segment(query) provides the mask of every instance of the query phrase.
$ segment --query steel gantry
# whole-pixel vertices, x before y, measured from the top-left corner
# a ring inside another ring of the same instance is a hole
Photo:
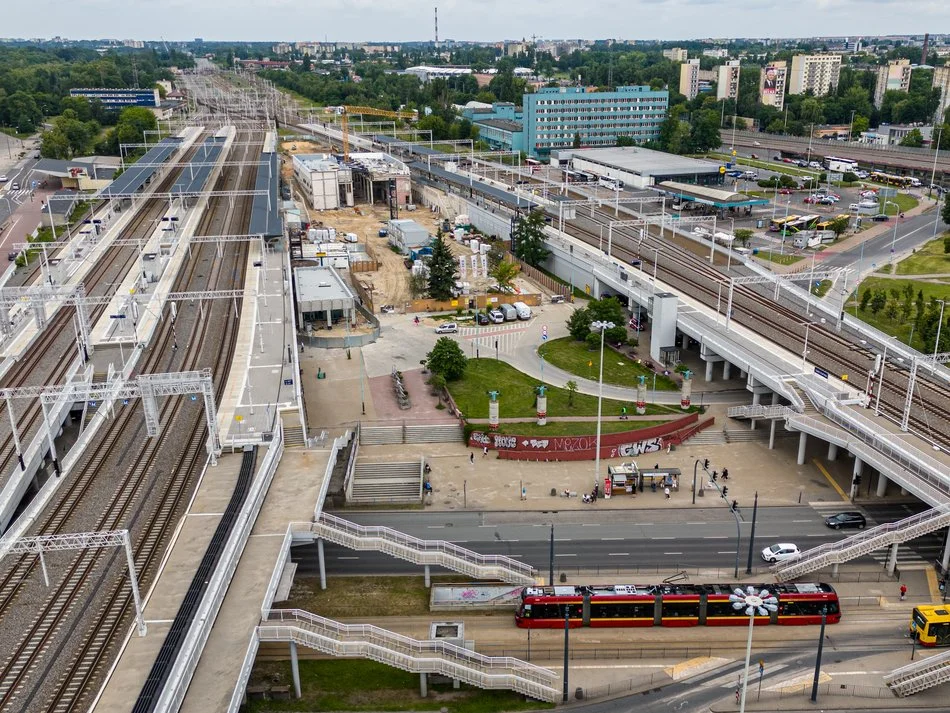
[[[731,277],[729,281],[729,288],[725,324],[726,331],[728,331],[731,318],[735,284],[765,284],[774,283],[775,290],[773,299],[777,301],[780,291],[783,282],[822,280],[828,279],[833,280],[851,271],[847,269],[831,269],[832,270],[802,272],[780,275]]]
[[[137,630],[140,636],[146,636],[147,628],[144,618],[129,531],[125,530],[105,531],[22,537],[14,540],[4,552],[0,552],[0,557],[7,555],[27,555],[34,554],[38,556],[46,587],[50,586],[49,578],[44,556],[44,552],[122,547],[125,551],[136,615]]]
[[[10,317],[10,309],[18,305],[26,307],[33,311],[37,329],[42,330],[47,322],[46,303],[58,300],[63,306],[76,306],[79,340],[84,351],[84,360],[88,360],[88,355],[93,351],[89,336],[89,315],[86,308],[92,298],[87,297],[83,284],[64,286],[43,284],[26,287],[10,287],[0,288],[0,333],[4,339],[13,333]]]
[[[909,429],[909,421],[913,395],[916,384],[918,365],[922,362],[931,364],[931,368],[936,369],[937,364],[944,364],[950,362],[950,352],[937,354],[916,356],[912,358],[912,364],[909,377],[901,423],[900,426],[902,431],[907,432]]]

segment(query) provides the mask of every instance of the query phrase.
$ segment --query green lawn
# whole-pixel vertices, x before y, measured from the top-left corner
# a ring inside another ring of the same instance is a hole
[[[810,285],[810,290],[812,294],[820,298],[824,296],[832,286],[832,281],[828,280],[822,280],[818,286]]]
[[[27,132],[18,132],[15,128],[3,126],[0,126],[0,132],[19,139],[24,140],[28,138],[33,135],[33,133]]]
[[[901,341],[910,346],[919,349],[923,348],[923,344],[915,333],[913,343],[909,342],[910,337],[913,326],[913,320],[902,320],[899,315],[896,319],[890,319],[885,316],[883,310],[876,315],[869,310],[858,310],[859,303],[853,295],[846,309],[848,316],[856,315],[865,322],[887,334],[895,336]],[[861,282],[856,295],[862,295],[866,289],[878,290],[883,289],[890,291],[893,287],[901,291],[908,282],[912,286],[915,296],[920,289],[923,293],[925,301],[929,302],[931,298],[950,300],[950,283],[930,282],[918,280],[877,278],[871,277]]]
[[[330,660],[300,660],[299,665],[303,698],[284,701],[249,701],[244,708],[249,713],[262,713],[274,711],[437,711],[443,707],[454,713],[486,713],[553,708],[552,704],[540,702],[509,691],[490,691],[474,688],[463,684],[460,690],[453,690],[451,682],[443,684],[429,684],[430,698],[422,698],[419,694],[419,675],[393,668],[376,662],[359,659],[334,659]],[[289,661],[267,661],[256,664],[251,675],[250,685],[290,685],[292,690],[292,676]]]
[[[572,421],[560,422],[549,421],[546,426],[539,426],[534,422],[502,423],[499,428],[498,433],[535,437],[596,435],[596,420],[582,422],[576,422]],[[634,421],[630,420],[620,421],[615,413],[611,413],[608,417],[615,420],[602,420],[601,429],[601,434],[615,433],[648,428],[666,423],[668,421]],[[689,412],[683,411],[684,415]]]
[[[465,375],[460,381],[449,382],[448,388],[455,402],[466,418],[488,418],[488,390],[499,390],[500,417],[529,417],[536,415],[534,387],[541,383],[504,362],[488,358],[468,359]],[[572,406],[568,405],[568,390],[556,387],[548,387],[547,394],[548,416],[584,416],[597,417],[597,396],[575,393]],[[626,406],[630,415],[634,413],[636,403],[619,401],[604,398],[603,403],[603,413],[608,419],[619,415],[622,406]],[[681,413],[679,408],[647,404],[647,415]]]
[[[918,200],[910,195],[902,193],[898,193],[895,197],[886,199],[889,203],[885,205],[885,214],[890,215],[895,215],[899,212],[905,212],[914,208],[918,205]],[[897,206],[893,205],[895,202]]]
[[[388,576],[384,577],[332,576],[327,579],[327,589],[320,589],[319,576],[299,575],[294,578],[289,600],[280,604],[281,609],[297,608],[331,618],[371,618],[375,616],[426,616],[430,614],[430,600],[431,590],[425,586],[424,578],[419,576]],[[451,574],[432,577],[433,584],[465,583],[472,580],[464,575]]]
[[[950,273],[950,254],[944,253],[944,238],[941,236],[920,248],[912,255],[898,263],[896,272],[899,274],[914,275],[945,274]]]
[[[599,351],[589,351],[586,343],[578,342],[569,337],[564,337],[544,343],[539,350],[548,362],[573,374],[596,380],[599,374]],[[648,389],[653,389],[653,372],[645,366],[606,347],[604,353],[604,382],[623,386],[634,387],[638,384],[638,376],[646,376]],[[677,387],[673,380],[659,374],[656,379],[656,389],[661,390],[675,390]]]
[[[759,248],[756,257],[760,259],[782,265],[790,265],[804,259],[805,255],[797,255],[786,253],[782,254],[776,251],[771,252],[767,249]]]

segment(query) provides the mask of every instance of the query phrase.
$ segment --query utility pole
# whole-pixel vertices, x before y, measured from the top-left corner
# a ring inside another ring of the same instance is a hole
[[[748,575],[752,574],[752,568],[754,544],[755,533],[757,512],[757,492],[756,490],[754,498],[753,512],[749,544],[746,573]]]

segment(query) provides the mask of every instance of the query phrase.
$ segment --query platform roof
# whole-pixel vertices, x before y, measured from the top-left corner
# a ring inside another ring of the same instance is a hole
[[[726,190],[671,181],[665,181],[655,187],[682,200],[700,203],[720,208],[734,208],[768,204],[768,200],[764,199],[752,198],[747,195]]]
[[[297,301],[303,311],[308,312],[353,308],[355,304],[355,295],[337,271],[331,267],[294,267],[294,272],[296,287]]]
[[[278,153],[262,153],[255,184],[255,190],[269,192],[266,194],[254,195],[248,234],[256,235],[260,234],[266,237],[278,237],[282,234],[282,230],[279,211],[280,199],[278,194],[279,178]]]
[[[165,161],[179,146],[181,139],[176,137],[171,137],[162,140],[155,146],[147,151],[136,163],[130,166],[106,188],[102,190],[101,194],[106,197],[129,196],[139,191],[157,170],[157,165]]]
[[[537,208],[540,206],[522,196],[518,197],[512,193],[487,184],[476,179],[473,183],[477,186],[480,192],[512,208],[526,210]],[[429,172],[443,180],[463,187],[466,189],[470,186],[468,177],[447,171],[433,164],[431,168],[426,162],[414,162],[409,166],[420,171]]]
[[[117,172],[117,167],[112,165],[105,165],[91,161],[82,161],[74,160],[70,161],[53,159],[42,159],[34,165],[32,171],[62,178],[70,177],[72,168],[81,169],[91,178],[97,180],[108,180]]]
[[[204,164],[193,167],[184,167],[170,192],[175,193],[195,193],[200,192],[219,157],[225,140],[212,137],[206,140],[197,150],[190,163],[195,164]]]
[[[558,152],[560,157],[569,152],[573,158],[584,160],[644,176],[659,176],[717,174],[721,164],[659,151],[637,147],[619,147],[617,148],[581,149]]]

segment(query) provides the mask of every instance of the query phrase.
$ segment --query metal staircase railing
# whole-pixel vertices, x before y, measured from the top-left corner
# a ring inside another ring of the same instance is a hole
[[[328,541],[354,550],[377,551],[421,565],[438,565],[480,579],[495,579],[514,584],[535,584],[536,571],[533,567],[509,557],[498,555],[483,555],[445,540],[423,540],[384,526],[363,526],[326,513],[321,513],[317,521],[309,524],[309,532]]]
[[[732,418],[767,419],[771,420],[788,418],[789,414],[797,413],[783,405],[744,405],[727,408],[727,417]]]
[[[772,570],[779,581],[786,581],[820,569],[828,565],[837,564],[851,560],[896,543],[901,543],[929,533],[950,525],[950,505],[946,504],[895,522],[884,524],[867,530],[838,542],[828,543],[804,552],[797,559],[784,561],[773,566]]]
[[[884,676],[884,683],[899,697],[904,697],[915,694],[932,687],[950,681],[950,650],[915,662],[895,670]]]
[[[446,676],[485,689],[509,689],[539,700],[555,702],[559,694],[556,685],[559,676],[548,669],[511,657],[489,657],[445,641],[413,639],[372,625],[342,623],[301,610],[269,610],[258,628],[260,641],[292,641],[334,656],[366,658],[414,673],[432,673]]]

